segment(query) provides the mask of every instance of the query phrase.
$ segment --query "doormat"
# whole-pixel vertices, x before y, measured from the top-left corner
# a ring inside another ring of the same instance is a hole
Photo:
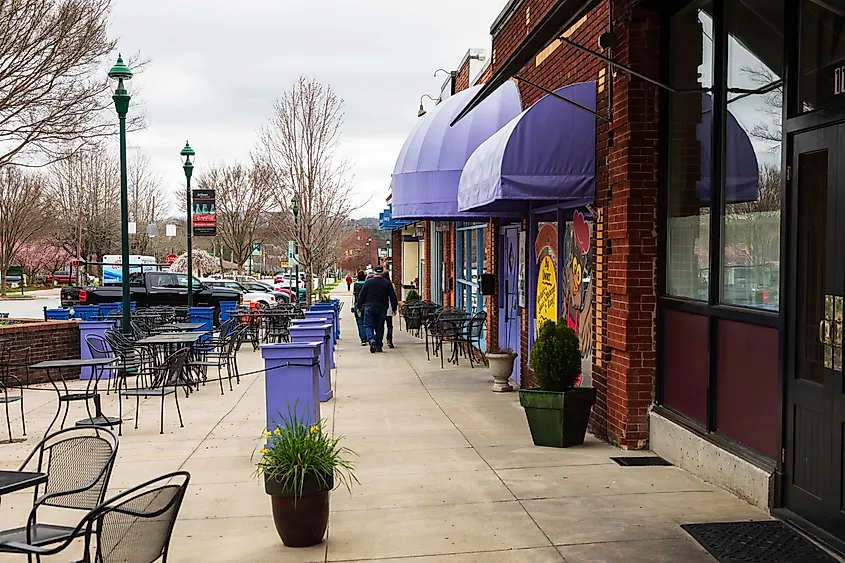
[[[721,563],[837,563],[839,562],[785,524],[779,521],[761,521],[757,522],[729,522],[694,524],[688,524],[680,526],[689,534],[716,559]]]
[[[628,457],[612,457],[611,459],[621,466],[630,467],[657,466],[671,466],[672,464],[661,457],[655,456],[632,456]]]

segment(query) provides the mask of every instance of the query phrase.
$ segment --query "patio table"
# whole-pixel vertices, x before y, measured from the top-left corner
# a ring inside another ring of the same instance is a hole
[[[7,470],[0,470],[0,496],[28,488],[37,486],[46,482],[48,476],[44,473]]]
[[[196,331],[196,330],[204,327],[206,323],[192,322],[188,322],[184,323],[170,323],[158,326],[160,330],[170,333],[171,332],[175,332]]]
[[[65,359],[43,361],[30,366],[30,369],[42,369],[46,371],[48,379],[56,392],[58,399],[58,405],[57,412],[47,429],[45,435],[49,434],[53,426],[58,419],[63,403],[65,404],[65,414],[59,429],[63,428],[69,411],[70,402],[84,400],[88,418],[77,421],[75,426],[112,426],[120,422],[119,418],[105,416],[101,410],[100,396],[97,389],[100,376],[93,377],[88,380],[85,390],[77,390],[69,389],[66,381],[62,375],[62,368],[84,367],[103,368],[115,362],[115,358],[93,358],[87,359],[69,358]],[[93,400],[95,408],[94,416],[92,416],[88,401]],[[52,376],[51,371],[57,371],[59,382]]]
[[[150,336],[136,341],[135,344],[144,346],[159,347],[163,347],[168,350],[167,355],[174,353],[176,348],[185,347],[189,347],[195,344],[208,333],[204,331],[182,331],[180,332],[171,332]],[[186,389],[194,385],[198,385],[200,381],[194,381],[190,376],[186,363],[185,371],[182,375]],[[155,381],[154,386],[162,384],[162,381]]]

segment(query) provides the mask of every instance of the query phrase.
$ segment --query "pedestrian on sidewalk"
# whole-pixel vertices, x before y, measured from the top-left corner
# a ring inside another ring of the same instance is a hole
[[[364,271],[358,271],[356,277],[357,278],[352,288],[353,294],[353,312],[355,316],[358,331],[358,335],[362,346],[366,346],[368,343],[365,328],[363,313],[360,312],[358,306],[358,298],[366,280],[366,275]]]
[[[386,324],[386,343],[388,347],[392,349],[395,348],[393,341],[393,315],[391,314],[390,305],[388,305],[385,318]],[[382,277],[390,282],[390,277],[388,272],[383,272]]]
[[[350,291],[352,283],[353,283],[353,279],[351,276],[351,274],[347,274],[345,280],[347,284],[347,291]]]
[[[365,282],[358,295],[356,302],[356,309],[363,314],[367,340],[370,346],[370,353],[383,353],[383,342],[386,319],[388,311],[392,311],[392,315],[397,315],[398,301],[392,284],[382,276],[384,269],[381,265],[375,267],[375,276]]]

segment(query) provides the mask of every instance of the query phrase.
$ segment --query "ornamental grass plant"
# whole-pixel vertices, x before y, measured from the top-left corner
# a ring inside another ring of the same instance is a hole
[[[286,490],[293,492],[297,498],[301,498],[306,480],[309,476],[317,480],[321,488],[328,489],[334,487],[344,486],[351,492],[352,483],[359,483],[354,474],[354,464],[349,458],[358,454],[342,445],[343,436],[333,436],[326,432],[326,424],[325,420],[313,425],[304,424],[295,413],[283,419],[283,423],[271,431],[266,431],[263,438],[267,442],[259,451],[261,457],[257,464],[257,474],[264,475],[266,479],[277,481]]]

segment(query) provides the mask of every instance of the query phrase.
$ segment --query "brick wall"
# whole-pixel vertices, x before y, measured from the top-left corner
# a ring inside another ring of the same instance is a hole
[[[653,399],[653,379],[656,366],[655,335],[657,230],[658,144],[659,95],[654,86],[620,71],[613,79],[605,63],[555,40],[524,67],[518,75],[552,90],[577,82],[596,81],[598,86],[597,113],[608,115],[609,80],[613,80],[613,123],[597,120],[595,231],[594,338],[593,383],[599,394],[590,427],[596,434],[627,448],[647,447],[647,410]],[[651,76],[659,77],[659,14],[634,0],[616,0],[613,15],[617,44],[613,58]],[[494,36],[492,68],[498,68],[556,0],[524,0]],[[608,29],[609,5],[604,1],[565,33],[569,39],[594,50],[599,35]],[[527,309],[522,310],[522,380],[525,387],[535,384],[528,366],[528,336],[531,325]],[[527,108],[545,95],[538,89],[519,83],[523,106]],[[528,240],[527,258],[533,261],[533,241]],[[522,229],[529,231],[526,219]]]
[[[7,340],[2,345],[4,349],[12,349],[11,363],[31,365],[42,361],[80,357],[80,339],[79,324],[74,321],[39,321],[12,325],[0,326],[0,338]],[[20,377],[24,384],[44,383],[48,381],[46,372],[42,370],[31,370],[27,377],[27,369],[13,367],[11,373]],[[79,378],[79,368],[64,370],[65,378]],[[28,360],[21,348],[31,347]]]
[[[456,224],[453,222],[449,222],[447,231],[444,232],[444,258],[444,269],[445,287],[443,305],[449,307],[454,307],[456,304],[456,265],[455,261],[456,243]]]
[[[392,280],[398,299],[402,300],[403,295],[402,284],[411,284],[413,280],[403,280],[403,252],[402,229],[398,229],[391,232],[391,252]]]
[[[470,74],[470,61],[471,60],[467,59],[458,70],[455,80],[455,93],[465,90],[469,88]]]
[[[494,294],[486,298],[487,324],[486,346],[488,350],[495,349],[498,345],[499,286],[501,273],[499,269],[500,247],[500,225],[499,220],[491,218],[488,222],[485,231],[485,253],[487,261],[486,273],[492,273],[496,278],[497,283],[495,285]]]
[[[432,256],[431,252],[432,243],[434,236],[433,223],[427,220],[424,224],[425,234],[424,266],[423,279],[425,280],[424,287],[424,294],[423,299],[430,301],[432,296],[431,261]]]

